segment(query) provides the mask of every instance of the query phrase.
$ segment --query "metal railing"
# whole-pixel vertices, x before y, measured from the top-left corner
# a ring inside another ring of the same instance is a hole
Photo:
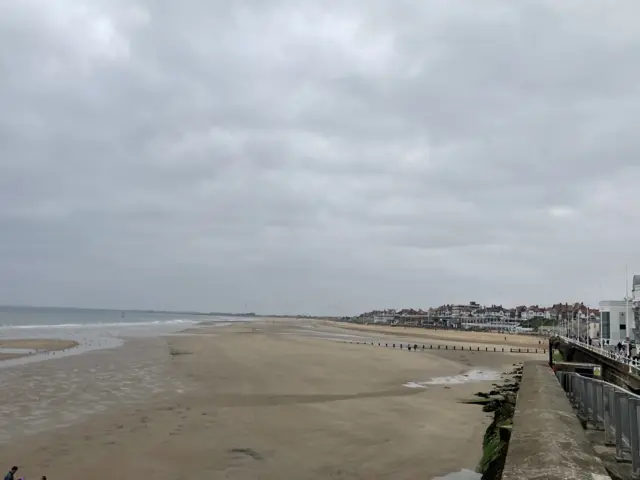
[[[573,372],[556,371],[556,375],[578,415],[587,425],[604,432],[604,444],[610,446],[615,446],[616,452],[616,460],[622,462],[631,462],[633,478],[640,478],[640,396],[634,394],[617,386],[601,380],[582,376]]]
[[[580,347],[591,351],[600,355],[618,362],[629,367],[629,372],[640,376],[640,361],[628,358],[614,351],[591,345],[585,342],[580,341],[570,337],[560,336],[564,341],[580,346]]]

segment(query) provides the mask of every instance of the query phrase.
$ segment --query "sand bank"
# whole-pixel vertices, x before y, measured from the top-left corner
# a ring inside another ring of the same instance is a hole
[[[70,340],[52,339],[0,339],[0,361],[5,360],[24,357],[36,353],[40,353],[64,350],[78,346],[78,342]]]
[[[28,478],[45,474],[53,478],[106,480],[113,477],[114,467],[128,476],[160,480],[196,478],[227,479],[395,479],[432,478],[465,468],[474,469],[480,457],[482,438],[490,419],[479,407],[457,402],[491,386],[491,382],[428,382],[434,378],[463,375],[470,369],[507,371],[518,357],[484,352],[440,352],[417,354],[282,334],[290,322],[268,321],[211,329],[216,335],[187,335],[167,337],[163,348],[154,348],[153,366],[161,366],[170,386],[134,403],[112,404],[103,411],[63,427],[15,439],[2,446],[7,463],[21,465],[20,473]],[[120,350],[109,350],[47,362],[49,370],[63,364],[65,371],[77,370],[77,375],[85,375],[85,365],[95,354],[99,365],[120,361],[113,370],[117,372],[129,363]],[[86,373],[87,380],[77,382],[80,395],[88,395],[101,386],[94,373]],[[39,392],[39,401],[54,402],[61,391]],[[16,384],[16,390],[1,400],[20,402],[22,384]],[[406,382],[423,382],[427,388],[405,388]]]

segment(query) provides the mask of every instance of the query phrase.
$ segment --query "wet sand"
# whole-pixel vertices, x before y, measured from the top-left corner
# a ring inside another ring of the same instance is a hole
[[[58,351],[65,350],[79,346],[78,342],[70,340],[54,339],[0,339],[0,361],[5,360],[20,358],[37,353],[53,352]]]
[[[457,402],[490,388],[494,381],[463,383],[435,381],[454,377],[463,382],[468,370],[506,372],[523,356],[480,352],[409,352],[306,337],[294,331],[323,328],[305,322],[277,319],[221,328],[211,327],[163,338],[127,341],[124,346],[0,371],[0,380],[9,387],[0,391],[1,445],[6,463],[21,465],[20,474],[30,478],[42,475],[71,479],[111,479],[117,471],[128,476],[161,479],[327,479],[429,479],[466,468],[474,469],[480,457],[482,437],[491,418],[477,406]],[[406,388],[408,382],[422,383],[423,388]]]
[[[0,349],[3,348],[28,349],[45,351],[60,350],[74,347],[78,345],[78,342],[70,340],[52,339],[2,339],[0,342]]]

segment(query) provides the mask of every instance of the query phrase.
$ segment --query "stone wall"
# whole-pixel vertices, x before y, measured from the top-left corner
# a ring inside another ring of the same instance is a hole
[[[547,363],[531,361],[524,364],[523,374],[517,399],[511,435],[502,476],[502,480],[520,480],[535,479],[558,480],[562,479],[591,480],[604,480],[610,478],[600,460],[595,453],[580,423],[554,373]]]

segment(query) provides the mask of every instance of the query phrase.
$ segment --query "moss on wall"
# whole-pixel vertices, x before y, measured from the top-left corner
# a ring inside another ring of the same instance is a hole
[[[482,410],[495,413],[493,420],[486,430],[483,441],[483,454],[476,470],[482,474],[482,480],[497,480],[501,478],[506,458],[511,431],[512,423],[519,386],[519,380],[522,373],[522,366],[513,372],[516,383],[507,384],[500,389],[501,396],[493,399],[485,405]]]

